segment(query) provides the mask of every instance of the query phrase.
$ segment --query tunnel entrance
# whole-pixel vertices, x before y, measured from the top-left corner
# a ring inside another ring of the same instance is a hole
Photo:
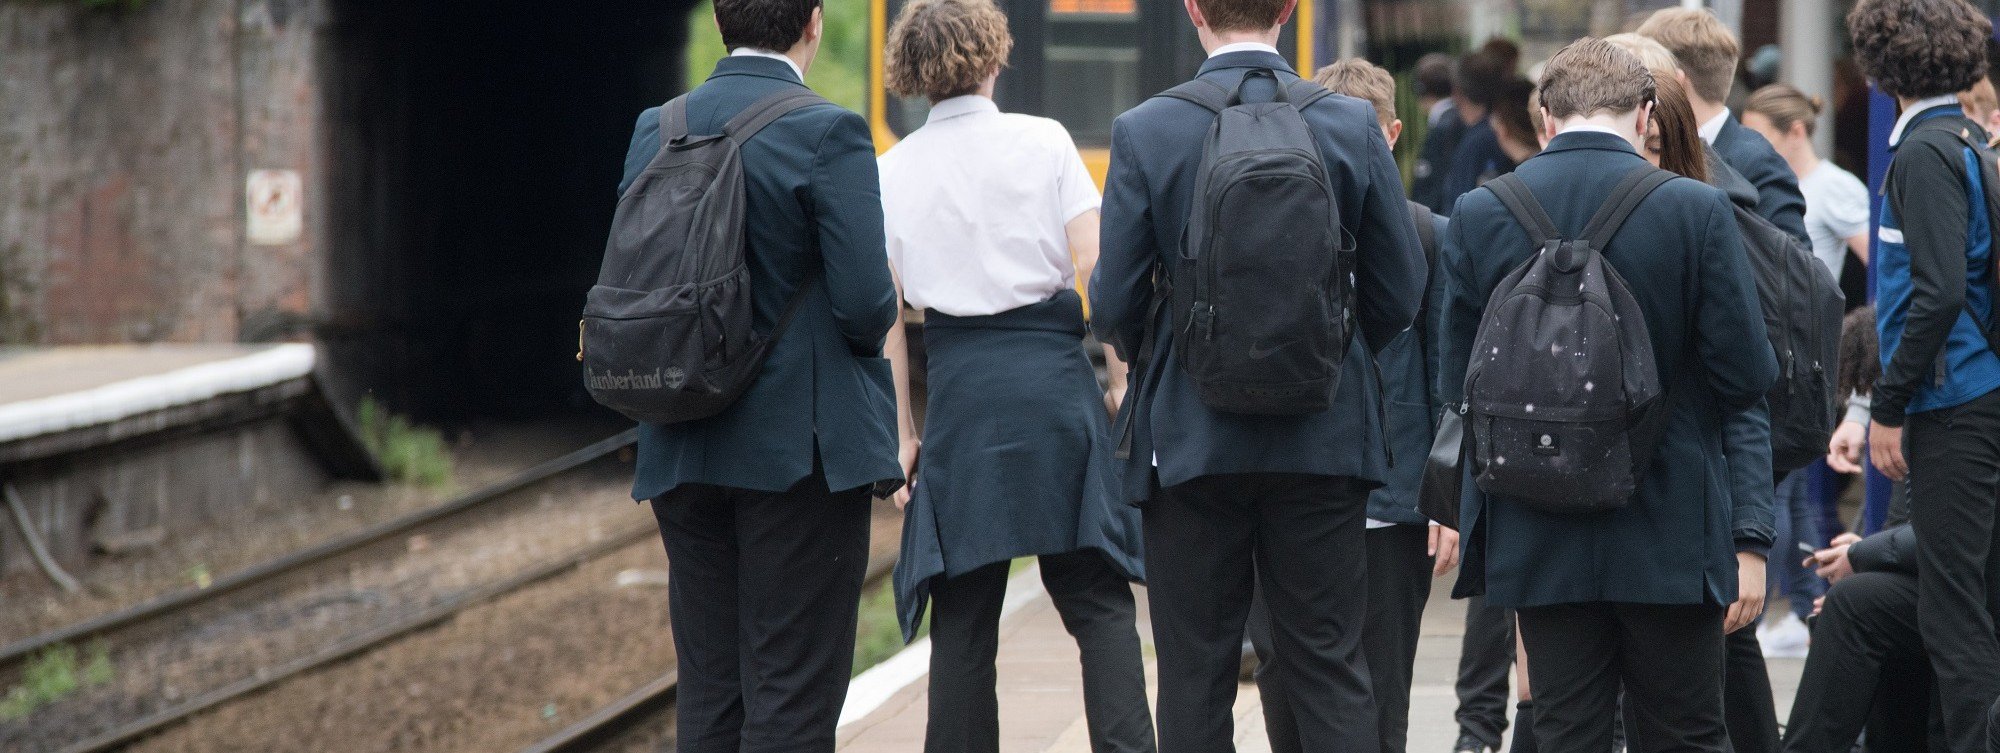
[[[317,330],[337,389],[351,400],[370,392],[396,410],[447,425],[480,418],[521,419],[587,407],[574,360],[578,311],[597,270],[627,143],[637,114],[682,90],[689,1],[631,0],[584,3],[496,3],[467,0],[414,0],[386,4],[355,1],[333,3],[324,79],[330,188],[323,207],[335,229],[318,285],[324,311]]]

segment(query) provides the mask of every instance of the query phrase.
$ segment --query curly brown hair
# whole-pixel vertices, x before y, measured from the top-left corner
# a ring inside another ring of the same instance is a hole
[[[1871,394],[1881,374],[1881,364],[1878,347],[1878,339],[1874,306],[1862,306],[1850,312],[1844,317],[1838,354],[1838,394],[1845,395],[1850,393]]]
[[[885,86],[894,94],[905,97],[922,96],[934,101],[977,92],[984,81],[1004,67],[1013,44],[1005,15],[989,0],[915,0],[904,7],[889,32],[884,52]]]
[[[1957,93],[1968,88],[1987,71],[1987,40],[1992,32],[1992,22],[1966,0],[1861,0],[1846,17],[1857,62],[1865,75],[1892,96],[1915,99]]]

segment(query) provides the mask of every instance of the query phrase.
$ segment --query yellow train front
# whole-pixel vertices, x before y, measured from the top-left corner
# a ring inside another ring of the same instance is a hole
[[[1168,0],[998,0],[1008,19],[1015,43],[1009,65],[999,80],[995,98],[1003,110],[1049,117],[1061,122],[1071,133],[1088,168],[1101,185],[1109,157],[1110,130],[1114,118],[1147,97],[1187,80],[1206,58],[1181,3]],[[878,149],[886,150],[924,122],[929,103],[895,97],[884,90],[882,39],[904,0],[870,0],[870,49],[867,111]],[[1301,0],[1292,21],[1287,24],[1279,46],[1296,68],[1309,74],[1315,65],[1315,33],[1298,34],[1299,29],[1318,29],[1315,0]]]

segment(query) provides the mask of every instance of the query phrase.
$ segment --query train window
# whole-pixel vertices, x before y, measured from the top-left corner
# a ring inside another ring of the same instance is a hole
[[[1114,117],[1138,103],[1140,96],[1139,14],[1136,0],[1049,0],[1047,20],[1048,35],[1044,55],[1044,114],[1062,123],[1081,146],[1108,146]]]

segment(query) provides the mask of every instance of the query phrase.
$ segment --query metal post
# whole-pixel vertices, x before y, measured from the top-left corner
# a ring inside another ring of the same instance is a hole
[[[1879,241],[1874,230],[1880,223],[1882,186],[1889,166],[1890,154],[1887,141],[1897,119],[1896,102],[1878,89],[1870,86],[1869,121],[1868,183],[1872,197],[1870,231],[1870,260],[1876,259]],[[1863,536],[1880,530],[1886,518],[1892,482],[1867,462],[1868,452],[1863,451],[1866,486],[1866,493],[1862,514],[1861,529]],[[1870,263],[1868,279],[1868,297],[1872,304],[1876,297],[1878,264]]]
[[[1782,75],[1784,80],[1809,95],[1820,97],[1830,105],[1832,100],[1835,55],[1841,48],[1834,22],[1837,10],[1829,0],[1781,0],[1780,46],[1784,53]],[[1819,154],[1830,154],[1833,146],[1833,113],[1830,106],[1821,115],[1814,133],[1814,147]]]

